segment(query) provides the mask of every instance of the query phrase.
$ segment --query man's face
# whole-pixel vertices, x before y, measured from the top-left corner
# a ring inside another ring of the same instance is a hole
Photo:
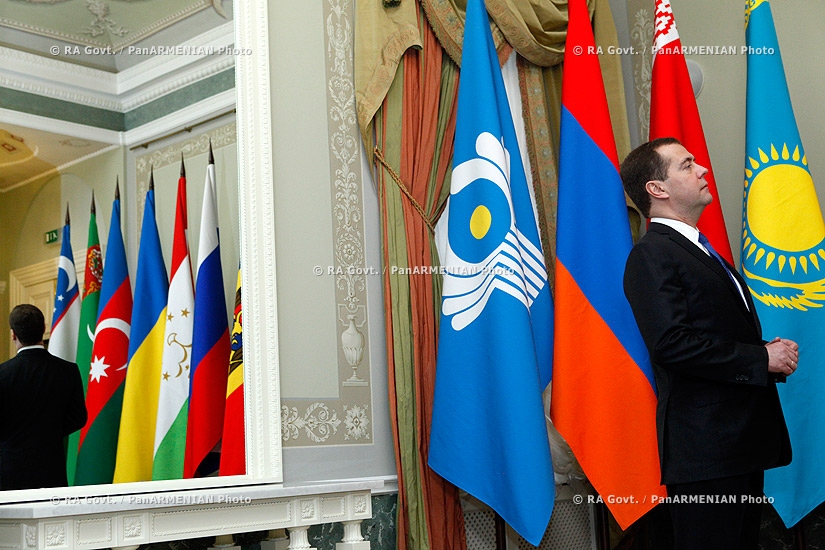
[[[706,168],[696,163],[694,157],[680,144],[670,144],[658,148],[657,151],[668,164],[667,176],[663,183],[671,199],[673,207],[679,210],[687,210],[702,209],[712,202],[713,198],[710,192],[705,176],[709,172]]]

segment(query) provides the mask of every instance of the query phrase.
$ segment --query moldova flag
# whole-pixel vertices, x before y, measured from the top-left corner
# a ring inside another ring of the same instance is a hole
[[[86,402],[88,420],[80,435],[75,481],[76,485],[104,484],[113,482],[123,395],[123,386],[126,376],[132,313],[132,293],[121,227],[119,188],[113,203],[105,263],[106,268],[101,284],[99,309],[88,379]]]
[[[752,0],[746,5],[747,84],[744,222],[741,256],[741,269],[750,289],[766,338],[781,337],[797,341],[800,349],[799,369],[778,388],[792,444],[793,460],[789,466],[768,470],[765,475],[765,494],[774,499],[773,504],[786,526],[792,526],[825,500],[825,469],[821,466],[825,452],[825,402],[823,398],[825,379],[825,225],[792,107],[770,5],[767,1]]]
[[[245,456],[244,397],[243,340],[243,323],[241,273],[239,268],[236,289],[233,329],[231,333],[229,371],[226,394],[226,406],[224,422],[220,463],[220,475],[241,475],[246,473]]]
[[[210,144],[209,159],[205,183],[195,288],[195,309],[186,451],[184,466],[184,477],[191,478],[197,473],[206,474],[211,472],[198,471],[208,454],[216,447],[222,437],[229,365],[230,349],[225,296],[220,254],[214,158]],[[218,469],[217,463],[213,466],[203,466],[208,469]]]
[[[442,304],[429,457],[429,464],[439,475],[494,508],[526,541],[538,546],[548,525],[556,494],[542,396],[551,374],[552,302],[532,198],[495,49],[483,0],[468,1],[459,89],[454,161],[448,207],[439,224],[439,230],[446,228],[446,248],[439,251],[444,269]]]
[[[128,365],[126,376],[114,478],[114,483],[152,480],[153,456],[165,329],[168,283],[155,217],[154,182],[150,178],[150,186],[146,194],[139,249]]]
[[[650,496],[666,494],[660,480],[655,419],[656,393],[650,359],[623,290],[624,267],[632,245],[627,209],[618,169],[618,158],[595,43],[585,0],[570,0],[562,90],[556,263],[554,363],[551,414],[555,426],[568,443],[587,476],[624,530],[653,506]]]

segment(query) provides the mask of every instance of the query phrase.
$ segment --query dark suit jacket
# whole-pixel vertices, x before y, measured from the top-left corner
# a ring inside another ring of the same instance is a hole
[[[745,293],[749,309],[722,266],[673,228],[652,222],[646,234],[629,254],[624,277],[624,290],[650,354],[658,390],[657,431],[663,483],[685,483],[749,473],[788,464],[791,458],[790,443],[775,384],[767,369],[768,356],[756,311],[745,282],[729,264]]]
[[[23,350],[5,363],[0,364],[0,490],[66,486],[67,480],[63,437],[83,427],[87,418],[82,383],[78,368],[75,364],[56,357],[43,349]]]

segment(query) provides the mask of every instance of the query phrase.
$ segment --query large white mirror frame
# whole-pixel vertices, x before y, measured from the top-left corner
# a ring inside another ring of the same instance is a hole
[[[318,483],[307,486],[284,485],[281,445],[277,296],[275,273],[273,182],[268,13],[268,0],[235,0],[235,45],[251,54],[236,57],[237,135],[239,165],[240,231],[244,318],[244,355],[247,475],[230,478],[139,483],[30,491],[12,501],[0,505],[0,548],[67,550],[130,546],[170,540],[290,527],[291,548],[303,548],[308,525],[332,522],[344,522],[345,538],[339,549],[361,550],[370,546],[360,535],[360,521],[371,517],[371,491],[382,489],[379,481]]]

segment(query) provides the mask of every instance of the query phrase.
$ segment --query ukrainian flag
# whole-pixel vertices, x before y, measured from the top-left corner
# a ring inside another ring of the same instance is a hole
[[[745,16],[748,52],[746,149],[741,268],[755,301],[765,339],[779,336],[797,341],[800,347],[800,368],[778,388],[791,439],[794,460],[787,467],[766,471],[765,494],[774,499],[774,506],[787,527],[794,525],[825,499],[825,470],[820,466],[825,450],[825,403],[822,398],[825,377],[825,226],[791,103],[769,1],[747,0]]]
[[[128,360],[114,479],[114,483],[152,480],[154,444],[163,351],[168,289],[168,280],[155,218],[154,182],[150,181],[150,187],[146,195],[135,282],[134,302]]]

